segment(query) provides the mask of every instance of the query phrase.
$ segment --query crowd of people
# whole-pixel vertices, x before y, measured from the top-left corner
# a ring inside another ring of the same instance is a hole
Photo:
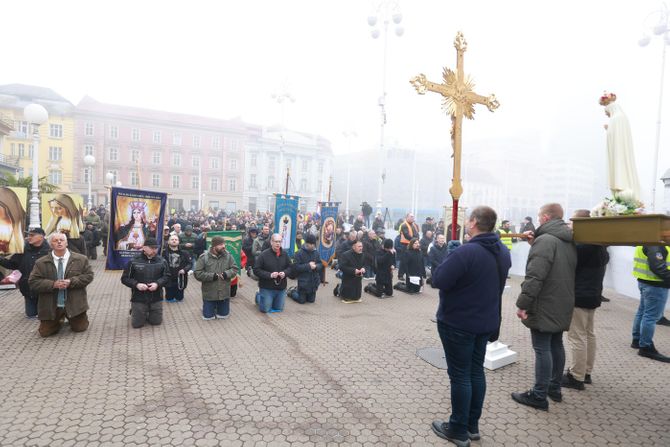
[[[535,378],[531,389],[510,395],[517,403],[541,410],[549,410],[549,401],[562,402],[562,388],[581,390],[591,383],[596,354],[595,311],[601,305],[604,276],[609,257],[605,246],[574,244],[572,231],[560,204],[552,203],[539,208],[537,229],[530,217],[525,218],[517,234],[506,219],[499,226],[497,213],[487,206],[474,207],[465,223],[463,241],[449,240],[449,227],[428,217],[420,228],[411,212],[396,224],[397,235],[394,240],[385,237],[386,230],[377,215],[368,228],[370,217],[362,213],[350,223],[340,214],[335,232],[335,252],[330,262],[323,262],[316,248],[321,224],[318,213],[299,215],[296,242],[289,250],[282,249],[282,236],[275,231],[273,213],[240,211],[231,214],[195,212],[173,213],[166,222],[162,252],[156,239],[148,236],[136,255],[124,268],[120,281],[131,290],[131,324],[133,328],[163,323],[163,302],[183,302],[190,275],[200,283],[203,320],[227,319],[230,315],[230,299],[235,296],[241,270],[259,283],[255,302],[261,313],[283,312],[286,296],[301,304],[315,303],[318,287],[327,284],[325,272],[330,265],[339,280],[333,292],[346,304],[361,302],[363,291],[379,298],[393,297],[394,290],[418,295],[426,282],[438,290],[440,299],[436,317],[438,333],[444,349],[451,386],[452,413],[448,421],[435,420],[431,427],[437,435],[464,447],[481,437],[478,426],[486,391],[483,365],[487,342],[498,340],[501,322],[502,296],[511,266],[511,253],[514,243],[524,239],[530,244],[525,277],[516,303],[519,320],[529,329],[535,356]],[[95,248],[109,230],[109,213],[102,207],[91,211],[85,218],[84,255],[80,245],[70,251],[71,239],[59,232],[51,235],[47,244],[44,230],[35,227],[27,232],[25,252],[0,259],[0,266],[22,272],[18,285],[25,300],[26,317],[40,319],[38,333],[45,338],[58,332],[67,318],[72,332],[83,332],[89,327],[86,287],[94,280],[89,259],[96,259]],[[633,273],[642,296],[633,322],[631,347],[644,357],[667,363],[670,359],[656,350],[653,339],[656,324],[667,324],[663,314],[670,287],[670,253],[666,246],[636,247]],[[226,248],[226,240],[216,234],[206,246],[208,231],[235,230],[244,231],[240,266]],[[566,331],[573,359],[567,370],[563,336]],[[589,217],[589,210],[577,210],[573,217]],[[289,279],[297,280],[295,287],[288,288]]]

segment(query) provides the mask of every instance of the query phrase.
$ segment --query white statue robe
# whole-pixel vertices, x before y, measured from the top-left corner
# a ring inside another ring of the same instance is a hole
[[[608,170],[609,182],[609,187],[613,194],[618,192],[629,191],[637,200],[641,199],[639,180],[635,160],[633,142],[629,122],[626,116],[619,106],[614,101],[604,108],[609,114],[610,118],[607,129]]]

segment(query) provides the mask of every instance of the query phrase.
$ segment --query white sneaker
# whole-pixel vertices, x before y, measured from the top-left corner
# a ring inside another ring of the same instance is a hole
[[[206,321],[208,321],[215,320],[216,318],[215,316],[209,317],[202,316],[202,319]]]
[[[216,315],[215,317],[218,319],[226,319],[230,316],[228,315],[224,315],[226,316],[217,314]]]

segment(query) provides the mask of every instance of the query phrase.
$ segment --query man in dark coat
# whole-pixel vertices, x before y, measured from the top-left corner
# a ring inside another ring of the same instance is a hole
[[[435,242],[430,249],[428,254],[429,258],[431,272],[434,273],[439,265],[443,262],[447,254],[447,247],[445,235],[441,234],[436,237]]]
[[[254,265],[253,242],[257,238],[258,234],[258,228],[254,227],[249,228],[247,237],[245,237],[242,243],[242,250],[246,254],[247,260],[247,271],[251,270]]]
[[[168,245],[162,254],[168,265],[170,274],[168,283],[165,286],[165,300],[168,302],[181,302],[184,298],[184,292],[188,283],[188,272],[192,265],[191,257],[189,253],[181,248],[180,238],[176,235],[171,235],[168,239]]]
[[[563,209],[560,204],[553,203],[541,206],[538,217],[540,225],[534,234],[528,233],[528,240],[531,246],[527,261],[525,279],[521,286],[521,292],[517,300],[517,315],[525,326],[530,329],[536,364],[535,371],[535,385],[527,392],[512,393],[512,398],[520,404],[547,411],[548,407],[547,396],[557,403],[562,400],[561,385],[565,360],[565,353],[562,338],[563,332],[569,329],[575,301],[575,272],[577,264],[577,253],[573,242],[572,231],[563,220]]]
[[[316,238],[311,234],[306,234],[304,243],[295,256],[294,263],[292,267],[297,277],[298,284],[297,297],[291,296],[295,301],[302,304],[315,302],[316,294],[319,284],[325,281],[323,264],[316,249]]]
[[[162,303],[161,288],[168,284],[170,276],[168,262],[162,257],[157,256],[158,244],[155,238],[149,237],[145,241],[141,252],[126,265],[121,277],[121,282],[132,290],[131,299],[131,313],[132,319],[131,324],[133,328],[140,328],[146,324],[161,325],[163,312]]]
[[[572,364],[568,369],[562,380],[562,386],[584,391],[584,383],[591,383],[591,376],[596,354],[596,341],[594,329],[594,320],[595,310],[600,307],[603,283],[609,256],[605,247],[600,245],[576,244],[577,252],[577,266],[575,274],[575,305],[568,335],[568,340],[572,353]],[[590,217],[590,210],[577,210],[573,217]]]
[[[392,297],[393,293],[393,272],[396,267],[395,251],[393,247],[393,241],[385,238],[382,249],[377,252],[375,256],[375,283],[367,285],[364,290],[379,298]]]
[[[352,244],[352,248],[341,256],[341,260],[338,260],[339,268],[342,273],[342,283],[338,293],[344,303],[352,303],[361,302],[362,286],[362,278],[365,273],[363,254],[363,246],[361,241],[357,241]]]
[[[472,238],[470,242],[454,250],[433,272],[433,283],[439,290],[439,305],[436,316],[438,332],[444,348],[451,385],[451,403],[452,413],[448,421],[437,420],[432,423],[432,428],[437,436],[451,441],[460,446],[470,446],[470,440],[480,440],[478,424],[482,411],[486,390],[486,382],[483,366],[487,342],[497,338],[501,321],[500,317],[501,297],[511,261],[509,252],[493,232],[497,217],[496,212],[489,207],[481,206],[473,210],[464,226]]]
[[[379,240],[374,230],[370,230],[362,237],[363,246],[364,264],[366,271],[364,278],[369,279],[374,278],[375,274],[374,263],[376,254],[381,248]]]
[[[371,206],[365,200],[361,205],[361,212],[363,216],[365,223],[366,227],[370,228],[370,214],[371,216],[373,210]]]
[[[14,254],[9,259],[0,258],[0,266],[10,269],[18,269],[21,273],[21,277],[18,283],[19,289],[24,298],[26,318],[36,319],[38,312],[38,294],[30,290],[29,283],[29,277],[37,260],[49,253],[50,248],[45,239],[45,231],[41,228],[36,228],[29,230],[26,243],[23,254]]]
[[[82,236],[85,242],[87,255],[89,259],[93,260],[97,260],[97,247],[100,242],[100,235],[98,231],[92,222],[88,222]]]
[[[259,310],[264,313],[283,312],[286,293],[287,283],[287,278],[290,266],[290,259],[285,251],[281,248],[282,238],[281,234],[273,234],[270,238],[271,247],[263,251],[256,257],[253,272],[259,279],[259,301],[258,299]]]
[[[40,323],[38,330],[40,336],[47,337],[55,334],[60,330],[63,320],[67,318],[72,332],[85,332],[89,326],[87,315],[88,305],[86,288],[93,280],[94,274],[86,256],[68,250],[68,241],[66,235],[61,233],[53,233],[50,237],[51,255],[43,256],[37,260],[29,278],[29,286],[31,290],[39,295],[38,306],[38,316]]]

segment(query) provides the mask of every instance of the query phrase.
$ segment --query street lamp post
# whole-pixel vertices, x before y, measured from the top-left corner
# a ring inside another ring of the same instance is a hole
[[[87,208],[89,212],[93,205],[92,200],[92,169],[96,161],[94,156],[88,153],[83,160],[88,172],[88,193]]]
[[[652,34],[659,37],[662,37],[662,48],[660,78],[659,99],[658,105],[655,147],[652,176],[652,191],[650,211],[656,211],[656,188],[660,179],[658,176],[658,167],[660,143],[662,113],[663,99],[666,46],[670,44],[670,11],[664,2],[661,10],[654,11],[647,15],[645,21],[652,16],[658,16],[659,18],[655,26],[650,27]],[[641,47],[646,47],[651,41],[651,34],[645,33],[638,43]]]
[[[372,27],[371,36],[374,40],[380,36],[381,32],[377,25],[380,21],[383,25],[383,37],[384,41],[383,46],[382,83],[382,94],[377,101],[380,108],[380,115],[381,119],[380,134],[379,171],[378,178],[378,192],[376,204],[377,212],[382,212],[382,190],[385,177],[384,162],[384,147],[385,127],[387,122],[385,105],[387,95],[386,86],[388,35],[388,27],[392,21],[395,25],[395,33],[399,38],[403,35],[404,29],[400,24],[402,20],[402,14],[400,13],[398,0],[382,0],[376,8],[375,14],[368,17],[367,22]]]
[[[287,102],[295,103],[295,98],[290,94],[286,88],[284,88],[277,93],[274,93],[270,96],[280,105],[281,113],[280,131],[279,166],[279,179],[281,180],[283,177],[283,168],[284,148],[285,140],[284,142],[285,118],[285,107]]]
[[[27,105],[24,109],[24,116],[27,121],[32,124],[33,142],[33,158],[32,181],[30,205],[30,218],[29,229],[40,227],[39,207],[40,209],[39,190],[39,126],[47,122],[48,118],[48,111],[41,105],[35,103]]]

